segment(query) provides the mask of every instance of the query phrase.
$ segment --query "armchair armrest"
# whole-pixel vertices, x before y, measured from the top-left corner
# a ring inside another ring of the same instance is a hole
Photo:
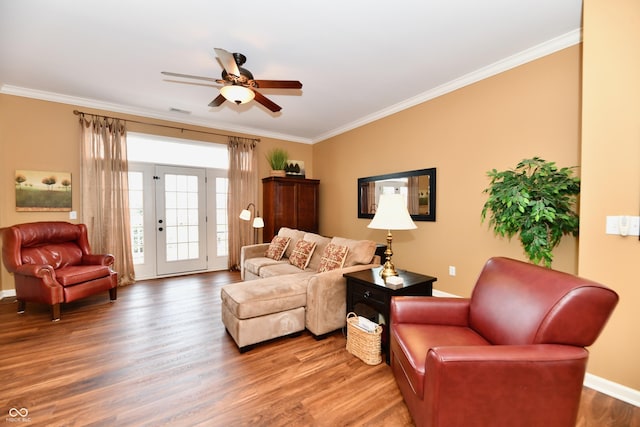
[[[115,259],[113,255],[109,254],[85,254],[82,258],[82,265],[96,265],[109,266],[113,265]]]
[[[407,323],[461,326],[468,326],[470,299],[464,298],[419,297],[397,296],[399,297],[392,297],[391,306],[391,318],[393,324]]]
[[[472,418],[477,425],[518,425],[518,420],[528,419],[535,425],[541,425],[545,419],[552,425],[574,425],[579,403],[575,396],[580,396],[589,353],[582,347],[549,344],[545,345],[526,345],[435,347],[429,350],[426,357],[426,370],[429,374],[424,376],[424,390],[425,408],[439,408],[431,414],[433,423],[428,425],[456,426],[467,425]],[[491,401],[487,401],[487,390],[491,390]],[[492,406],[490,411],[483,410],[488,405]]]
[[[37,281],[38,279],[42,281],[43,284],[49,287],[60,286],[60,285],[57,281],[55,271],[53,267],[49,265],[43,264],[24,264],[19,266],[15,269],[14,274],[32,278]]]
[[[30,276],[39,278],[50,277],[55,278],[55,271],[52,266],[44,264],[24,264],[17,267],[14,274],[19,274],[25,276]]]

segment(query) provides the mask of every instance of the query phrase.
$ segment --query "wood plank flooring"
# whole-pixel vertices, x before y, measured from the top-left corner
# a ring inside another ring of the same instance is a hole
[[[15,301],[6,298],[0,305],[0,423],[37,426],[412,426],[412,421],[387,364],[368,366],[345,351],[346,340],[340,331],[318,342],[307,331],[297,337],[274,340],[241,355],[221,324],[219,290],[221,285],[241,280],[238,273],[218,272],[140,282],[119,290],[118,301],[110,304],[107,293],[63,306],[61,322],[51,323],[48,306],[27,303],[26,314],[17,315]],[[640,409],[585,388],[578,427],[624,426],[640,427]],[[12,408],[29,410],[24,420],[15,410],[9,413]]]

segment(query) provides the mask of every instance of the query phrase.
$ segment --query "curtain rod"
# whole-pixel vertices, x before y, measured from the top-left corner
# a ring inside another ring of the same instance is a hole
[[[73,115],[87,115],[95,117],[100,117],[108,119],[124,120],[126,122],[148,125],[167,128],[172,129],[180,130],[182,132],[186,131],[220,136],[229,137],[236,136],[234,135],[224,134],[220,133],[189,129],[173,126],[159,124],[148,122],[139,121],[133,120],[129,120],[110,116],[87,113],[77,110],[73,110]],[[261,140],[258,138],[246,138],[258,142]]]

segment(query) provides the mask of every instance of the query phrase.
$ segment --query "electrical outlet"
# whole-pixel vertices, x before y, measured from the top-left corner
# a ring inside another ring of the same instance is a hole
[[[456,276],[456,267],[454,266],[449,266],[449,275],[452,276]]]

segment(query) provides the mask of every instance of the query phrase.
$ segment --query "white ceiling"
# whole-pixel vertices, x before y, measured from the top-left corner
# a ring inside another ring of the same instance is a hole
[[[236,2],[205,0],[0,0],[0,92],[210,127],[308,143],[316,142],[581,41],[582,0],[396,0],[392,2],[373,0],[247,0]],[[159,72],[166,71],[219,78],[221,69],[213,50],[215,46],[247,56],[245,67],[258,79],[301,80],[302,90],[260,90],[283,109],[275,114],[255,102],[239,106],[226,102],[216,109],[207,106],[218,94],[218,87],[173,82]],[[189,110],[190,114],[173,112],[169,109]]]

